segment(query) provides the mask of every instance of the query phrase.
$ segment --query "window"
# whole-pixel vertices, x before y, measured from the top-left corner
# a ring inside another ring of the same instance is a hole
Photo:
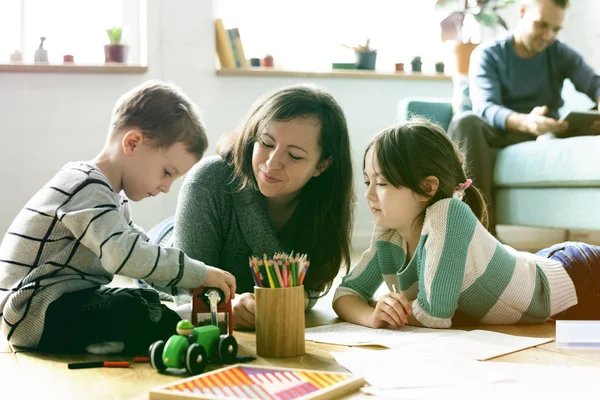
[[[433,70],[434,63],[443,59],[444,46],[440,39],[439,17],[434,10],[434,0],[255,0],[216,0],[215,5],[215,16],[223,19],[225,28],[239,27],[246,57],[262,58],[267,53],[273,55],[278,65],[286,69],[311,70],[330,70],[332,62],[354,62],[354,52],[341,45],[345,44],[355,46],[365,43],[367,39],[371,39],[371,45],[378,50],[377,70],[393,70],[396,62],[409,63],[414,56],[422,56],[424,70]]]
[[[48,52],[48,62],[53,63],[62,63],[64,54],[74,55],[76,64],[104,64],[104,44],[108,44],[108,37],[105,30],[114,26],[123,26],[123,43],[129,45],[128,64],[145,65],[146,61],[145,46],[145,31],[141,32],[146,16],[145,1],[139,0],[0,0],[0,63],[8,62],[11,53],[18,49],[22,54],[23,63],[31,63],[34,59],[34,52],[39,46],[41,36],[46,37],[44,47]]]

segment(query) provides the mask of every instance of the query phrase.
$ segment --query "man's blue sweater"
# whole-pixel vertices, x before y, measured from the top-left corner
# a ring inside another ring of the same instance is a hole
[[[577,90],[588,95],[594,102],[598,102],[600,95],[600,78],[575,50],[558,40],[533,58],[525,59],[515,53],[513,35],[506,38],[478,46],[471,56],[469,76],[470,84],[470,95],[474,112],[497,129],[506,130],[506,119],[511,112],[528,113],[535,107],[546,105],[549,109],[548,116],[558,119],[558,109],[565,104],[561,96],[564,79],[570,79]]]

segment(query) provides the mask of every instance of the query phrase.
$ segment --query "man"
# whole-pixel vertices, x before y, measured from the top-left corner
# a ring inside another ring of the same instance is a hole
[[[470,83],[470,95],[474,112],[461,115],[451,123],[448,133],[463,149],[475,185],[483,191],[489,204],[489,232],[496,234],[495,208],[492,199],[492,178],[495,159],[493,150],[524,141],[536,139],[539,135],[547,133],[561,134],[568,130],[568,123],[558,121],[558,110],[564,103],[561,94],[564,79],[570,79],[577,90],[588,95],[595,103],[600,103],[600,78],[578,53],[556,38],[563,25],[569,0],[523,0],[519,7],[519,21],[516,30],[507,37],[478,47],[471,56],[469,77]],[[596,121],[591,128],[593,134],[600,134],[600,121]]]

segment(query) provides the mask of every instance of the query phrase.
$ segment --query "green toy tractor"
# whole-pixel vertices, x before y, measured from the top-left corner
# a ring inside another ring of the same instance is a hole
[[[194,326],[189,320],[182,320],[177,325],[177,334],[170,337],[166,343],[162,340],[154,342],[149,348],[149,358],[151,366],[161,373],[168,368],[186,369],[190,374],[195,375],[202,373],[205,369],[208,362],[230,364],[236,361],[238,348],[237,340],[230,334],[221,334],[220,328],[215,325]],[[216,310],[216,304],[224,298],[222,293],[215,295],[216,288],[205,289],[214,309]]]

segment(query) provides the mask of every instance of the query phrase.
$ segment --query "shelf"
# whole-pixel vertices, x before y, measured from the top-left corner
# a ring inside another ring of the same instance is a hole
[[[0,72],[33,72],[44,73],[48,72],[53,73],[90,73],[109,74],[113,73],[120,74],[128,74],[126,73],[139,74],[146,73],[149,67],[145,66],[130,65],[114,64],[90,65],[68,64],[38,64],[16,63],[11,63],[9,64],[0,64]]]
[[[421,80],[451,81],[453,77],[441,73],[413,72],[374,71],[368,70],[337,70],[316,72],[304,71],[289,71],[270,68],[254,67],[244,69],[219,69],[215,71],[218,76],[265,77],[291,77],[314,78],[379,79]]]

